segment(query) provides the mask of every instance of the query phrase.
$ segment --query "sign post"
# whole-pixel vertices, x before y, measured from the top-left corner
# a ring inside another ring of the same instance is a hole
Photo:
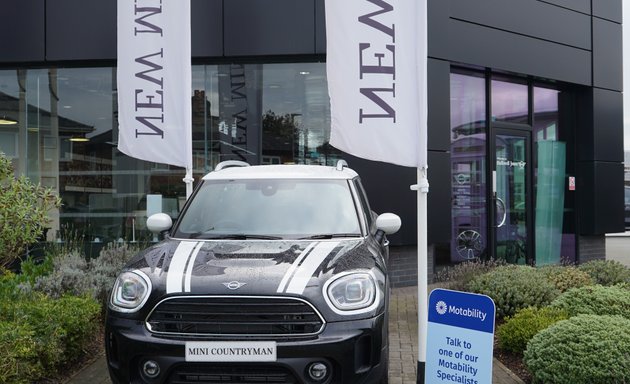
[[[492,372],[495,308],[494,302],[488,296],[442,289],[434,289],[429,297],[428,322],[427,355],[425,378],[425,383],[445,383],[492,384]]]

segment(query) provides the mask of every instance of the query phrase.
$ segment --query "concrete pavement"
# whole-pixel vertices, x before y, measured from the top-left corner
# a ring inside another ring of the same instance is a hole
[[[389,384],[416,384],[417,358],[417,287],[393,288],[390,305],[389,337],[390,345]],[[105,357],[101,356],[73,377],[65,384],[111,384],[108,374]],[[521,380],[498,361],[494,358],[493,369],[493,384],[525,384]]]

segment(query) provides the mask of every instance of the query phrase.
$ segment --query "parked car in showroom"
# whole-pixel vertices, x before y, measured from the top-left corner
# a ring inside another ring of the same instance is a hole
[[[129,262],[118,277],[112,290],[107,313],[105,339],[108,367],[114,383],[378,383],[388,381],[388,328],[389,282],[387,274],[388,242],[386,236],[400,229],[400,218],[390,212],[378,216],[372,212],[358,174],[341,161],[335,167],[300,165],[275,165],[253,166],[237,161],[222,162],[201,181],[174,224],[166,213],[150,216],[146,224],[152,231],[165,233],[165,240],[141,252]]]

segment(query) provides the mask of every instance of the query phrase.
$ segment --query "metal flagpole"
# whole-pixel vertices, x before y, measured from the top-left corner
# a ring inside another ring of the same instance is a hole
[[[418,351],[417,384],[425,384],[426,347],[428,320],[428,257],[427,252],[428,248],[427,233],[427,196],[429,189],[429,184],[427,175],[428,165],[417,169],[417,180],[418,184],[411,186],[411,189],[418,192],[417,218],[418,234],[418,268],[417,272],[418,278]]]
[[[192,168],[187,168],[186,170],[186,174],[183,180],[186,185],[186,199],[190,198],[191,194],[192,196],[194,178],[193,177],[192,172]]]

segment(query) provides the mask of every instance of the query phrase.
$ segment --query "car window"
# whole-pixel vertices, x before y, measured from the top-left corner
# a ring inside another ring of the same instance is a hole
[[[208,180],[200,187],[180,221],[174,236],[181,238],[211,238],[222,235],[231,234],[262,235],[290,238],[296,238],[328,234],[341,234],[360,235],[360,225],[347,180],[320,180],[284,179],[272,180],[263,180]]]

